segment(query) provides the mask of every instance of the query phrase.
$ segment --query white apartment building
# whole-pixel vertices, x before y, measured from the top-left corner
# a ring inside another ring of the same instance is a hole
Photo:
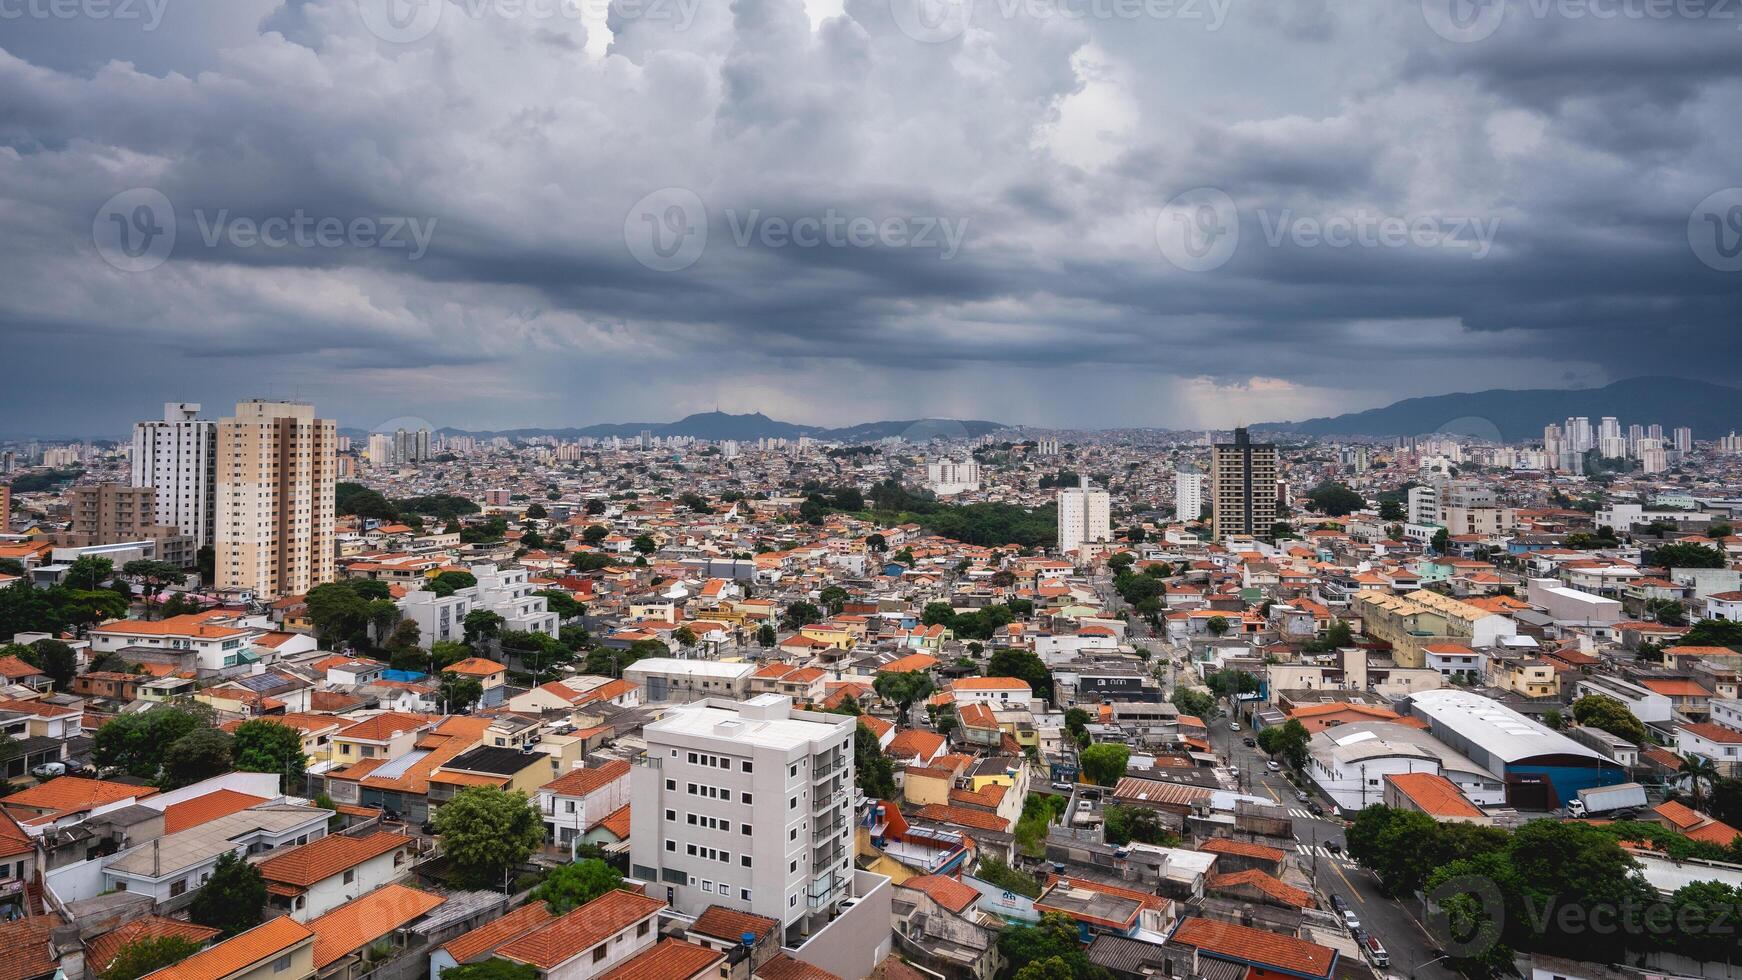
[[[252,656],[251,642],[265,631],[221,622],[210,616],[187,615],[157,621],[121,620],[91,628],[88,634],[93,658],[109,653],[130,650],[156,650],[193,660],[199,670],[216,671],[242,663]]]
[[[978,491],[981,487],[981,466],[970,455],[958,462],[947,458],[932,461],[927,464],[927,485],[936,495],[945,496]]]
[[[1082,476],[1079,488],[1060,489],[1057,496],[1058,550],[1061,555],[1078,549],[1085,543],[1110,541],[1110,499],[1107,491],[1091,488],[1087,476]]]
[[[1187,521],[1196,520],[1202,515],[1204,507],[1204,488],[1205,474],[1191,469],[1182,469],[1175,473],[1175,517]]]
[[[852,717],[797,710],[785,696],[764,694],[745,702],[710,699],[674,707],[643,730],[648,752],[632,773],[631,875],[653,883],[649,890],[682,913],[695,916],[713,904],[774,918],[785,926],[789,942],[822,928],[839,902],[853,896],[852,852],[854,779],[853,744],[856,722]]]
[[[624,669],[621,676],[641,690],[641,703],[691,702],[711,698],[720,698],[736,701],[747,700],[750,695],[751,678],[758,668],[754,663],[734,663],[718,661],[671,658],[643,658]]]
[[[165,403],[162,421],[144,421],[135,423],[131,456],[131,486],[154,488],[155,523],[178,527],[183,534],[193,537],[195,548],[213,544],[215,530],[216,422],[197,418],[202,406],[197,403]]]
[[[428,590],[411,591],[396,602],[403,616],[417,623],[424,643],[460,639],[464,634],[464,620],[471,611],[483,609],[504,617],[503,629],[522,632],[538,632],[553,636],[559,633],[559,617],[548,609],[548,602],[530,582],[530,571],[523,568],[500,569],[488,564],[469,565],[469,571],[477,581],[477,585],[464,587],[445,597]]]
[[[312,404],[255,400],[237,404],[235,415],[217,422],[215,557],[217,588],[266,600],[303,593],[334,578],[334,496],[336,476],[335,421],[316,418]]]

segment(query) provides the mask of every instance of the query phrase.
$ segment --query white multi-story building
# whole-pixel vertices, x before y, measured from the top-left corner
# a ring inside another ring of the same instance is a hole
[[[631,874],[652,883],[648,890],[683,914],[695,916],[711,905],[720,905],[781,921],[790,940],[814,931],[829,921],[834,908],[853,895],[854,718],[794,709],[790,698],[766,693],[743,703],[713,698],[675,707],[643,729],[648,752],[631,776]]]
[[[1693,435],[1691,427],[1678,427],[1673,430],[1674,451],[1685,454],[1693,451]]]
[[[1425,526],[1437,526],[1440,522],[1440,495],[1437,487],[1429,483],[1410,488],[1407,492],[1407,519],[1410,524]]]
[[[374,467],[387,467],[393,463],[394,447],[393,438],[386,433],[373,433],[369,435],[366,453],[369,463]]]
[[[1057,505],[1058,533],[1058,550],[1060,554],[1077,550],[1085,543],[1110,541],[1110,503],[1108,491],[1093,489],[1086,475],[1081,477],[1079,487],[1058,490]]]
[[[410,592],[396,602],[403,616],[417,623],[424,643],[460,639],[464,634],[464,620],[470,612],[480,609],[495,613],[503,618],[504,631],[537,632],[558,636],[560,623],[557,614],[549,611],[547,601],[529,581],[530,572],[522,567],[499,569],[487,563],[468,567],[478,584],[457,589],[445,598],[428,589]]]
[[[1186,521],[1195,521],[1202,516],[1204,508],[1204,473],[1183,466],[1175,475],[1175,518]]]
[[[154,488],[155,523],[178,527],[183,534],[193,537],[195,548],[213,544],[215,529],[215,500],[216,422],[197,418],[202,407],[196,403],[165,403],[163,420],[135,423],[131,456],[131,486]]]
[[[981,469],[978,462],[969,456],[958,462],[947,458],[929,462],[927,468],[927,485],[936,495],[947,496],[968,492],[977,492],[981,487]]]

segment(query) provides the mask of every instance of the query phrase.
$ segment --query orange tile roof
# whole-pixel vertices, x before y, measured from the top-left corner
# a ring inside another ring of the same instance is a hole
[[[1676,697],[1709,697],[1713,692],[1691,679],[1679,678],[1646,678],[1639,681],[1641,685],[1661,695]]]
[[[357,722],[341,730],[336,737],[345,739],[379,741],[389,740],[398,734],[414,731],[429,725],[431,719],[423,715],[405,713],[387,712]]]
[[[469,931],[451,940],[442,947],[458,963],[464,964],[493,952],[498,947],[550,922],[554,917],[544,901],[534,901],[520,907],[484,925]]]
[[[330,835],[276,855],[256,865],[263,879],[298,886],[307,887],[413,842],[411,838],[395,833],[381,831],[362,838],[339,835]]]
[[[1005,677],[980,677],[978,678],[961,678],[951,683],[950,688],[955,691],[984,691],[1029,689],[1027,682],[1017,678]]]
[[[506,671],[506,665],[484,658],[472,657],[454,663],[444,669],[444,671],[476,676],[486,676]]]
[[[1285,903],[1302,909],[1315,907],[1311,893],[1288,885],[1276,878],[1258,869],[1250,869],[1240,872],[1213,876],[1205,884],[1213,889],[1249,886]]]
[[[915,818],[979,829],[1008,833],[1010,829],[1009,821],[994,814],[953,806],[934,804],[924,805],[914,813]]]
[[[57,972],[57,958],[52,953],[50,946],[51,933],[62,926],[63,922],[59,916],[52,914],[38,916],[27,916],[11,922],[0,923],[0,948],[6,955],[0,958],[0,980],[28,980]]]
[[[1455,785],[1443,776],[1436,773],[1423,772],[1385,775],[1385,780],[1394,785],[1420,809],[1425,813],[1435,816],[1456,817],[1481,817],[1483,812],[1462,795]]]
[[[270,920],[175,964],[146,975],[153,980],[222,980],[252,965],[275,958],[312,939],[314,934],[310,929],[288,917],[279,917]]]
[[[159,916],[153,914],[129,922],[87,943],[86,966],[100,974],[110,966],[123,946],[138,940],[177,936],[203,944],[219,934],[219,929]]]
[[[1291,937],[1254,928],[1192,916],[1182,921],[1173,933],[1172,941],[1177,944],[1194,947],[1215,957],[1243,963],[1277,968],[1311,977],[1329,977],[1338,957],[1334,949]]]
[[[585,796],[616,781],[627,777],[631,768],[626,760],[613,760],[601,766],[572,770],[543,785],[540,789],[556,794],[572,796]]]
[[[164,809],[164,834],[171,834],[268,802],[267,798],[255,796],[227,789],[219,790],[173,804]]]
[[[411,922],[445,902],[443,897],[397,884],[388,884],[310,921],[307,927],[316,935],[314,960],[317,971]]]
[[[665,939],[600,976],[598,980],[685,980],[705,971],[711,971],[714,966],[725,959],[725,954],[711,948],[676,939]]]
[[[57,811],[82,809],[117,802],[131,797],[141,799],[155,795],[157,790],[150,787],[72,776],[62,776],[6,796],[2,804],[10,808],[24,807]]]
[[[745,933],[750,933],[759,939],[781,926],[775,919],[717,905],[710,905],[694,922],[690,931],[714,938],[738,942]]]
[[[597,826],[601,827],[614,835],[621,841],[629,838],[631,830],[631,809],[630,805],[626,805],[603,818]]]
[[[614,890],[517,939],[498,950],[498,956],[548,970],[557,967],[641,920],[652,916],[666,906],[663,901],[630,891]]]
[[[755,970],[756,980],[844,980],[840,976],[810,964],[795,959],[781,951]],[[893,959],[885,960],[884,969],[888,969],[890,964],[905,968],[905,964]],[[893,980],[896,976],[896,972],[887,972],[885,976]],[[921,976],[915,972],[914,976]]]
[[[937,875],[925,875],[910,878],[900,883],[900,887],[921,891],[942,907],[958,915],[977,901],[980,896],[978,891],[953,877]]]
[[[35,676],[45,676],[41,669],[33,666],[16,656],[8,655],[0,658],[0,676],[15,681]]]
[[[1285,853],[1277,849],[1253,843],[1222,838],[1213,838],[1200,845],[1199,850],[1204,852],[1262,859],[1273,862],[1281,862],[1285,857]]]
[[[1742,744],[1742,732],[1709,722],[1683,724],[1682,730],[1688,731],[1709,741],[1724,744]],[[14,800],[16,796],[7,798],[7,802]]]

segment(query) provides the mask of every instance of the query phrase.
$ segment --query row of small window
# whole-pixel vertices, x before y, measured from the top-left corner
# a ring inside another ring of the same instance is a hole
[[[691,843],[686,845],[686,853],[690,856],[725,863],[731,863],[733,856],[732,852]],[[743,853],[739,858],[741,866],[745,868],[752,868],[752,856]],[[668,838],[665,843],[667,852],[676,853],[676,841]]]
[[[693,813],[688,813],[685,820],[689,825],[706,829],[728,832],[732,831],[732,821],[710,816]],[[673,809],[666,809],[665,814],[667,823],[675,823],[677,819],[677,812]],[[752,833],[751,824],[745,823],[740,825],[742,834],[749,837]]]
[[[731,769],[733,761],[731,757],[721,756],[691,751],[687,753],[687,762],[692,765],[698,765],[727,770]],[[753,772],[752,762],[748,760],[741,760],[741,771],[747,773]]]
[[[690,783],[686,783],[686,791],[688,795],[699,796],[729,802],[732,798],[732,790],[720,787]],[[746,792],[740,792],[740,802],[745,805],[753,805],[753,794]],[[666,789],[670,792],[675,792],[677,788],[675,779],[666,779]]]
[[[665,883],[681,885],[686,884],[693,887],[700,887],[704,892],[717,894],[724,897],[731,897],[731,886],[723,881],[717,884],[710,880],[701,879],[678,870],[667,868],[662,871],[661,878]],[[739,888],[739,898],[746,903],[751,901],[751,890],[747,888]]]

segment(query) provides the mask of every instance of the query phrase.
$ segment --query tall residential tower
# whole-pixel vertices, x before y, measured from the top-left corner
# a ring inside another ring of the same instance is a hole
[[[162,421],[143,421],[135,424],[131,457],[131,486],[153,488],[155,517],[151,523],[174,526],[192,539],[195,549],[215,543],[215,468],[216,422],[198,418],[202,406],[197,403],[165,403]]]
[[[312,404],[255,400],[237,404],[235,415],[217,422],[216,511],[216,586],[223,591],[251,591],[257,599],[270,599],[305,593],[313,586],[334,580],[334,514],[336,425],[333,420],[316,418]]]
[[[1277,515],[1278,485],[1278,460],[1275,445],[1252,443],[1247,428],[1235,428],[1233,443],[1217,443],[1212,450],[1211,493],[1213,539],[1219,542],[1236,535],[1269,538]]]

